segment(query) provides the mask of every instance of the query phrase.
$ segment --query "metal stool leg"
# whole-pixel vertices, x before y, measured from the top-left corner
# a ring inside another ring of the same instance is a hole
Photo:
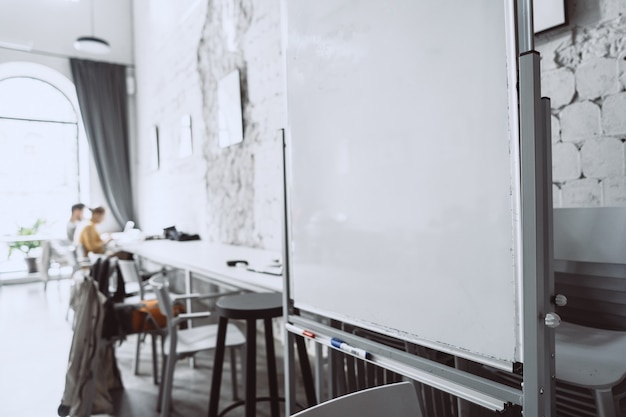
[[[305,341],[303,337],[297,335],[294,337],[298,353],[299,360],[300,362],[300,366],[303,377],[303,379],[308,405],[312,406],[317,404],[316,395],[314,387],[314,382],[309,359],[308,354],[306,348]]]
[[[237,371],[237,359],[236,361],[237,348],[231,347],[229,351],[231,366],[231,376],[232,396],[232,400],[235,401],[239,400],[238,390]]]
[[[256,411],[256,319],[248,319],[246,322],[246,364],[245,387],[245,417],[255,417]]]
[[[212,378],[208,415],[210,417],[218,417],[218,408],[220,393],[222,370],[225,349],[226,333],[228,319],[224,317],[220,317],[219,320],[218,330],[214,360],[214,366]]]
[[[265,329],[266,357],[267,355],[267,369],[270,397],[271,413],[272,417],[279,417],[278,387],[277,374],[277,370],[275,354],[273,333],[272,324],[272,320],[268,318],[264,319]]]

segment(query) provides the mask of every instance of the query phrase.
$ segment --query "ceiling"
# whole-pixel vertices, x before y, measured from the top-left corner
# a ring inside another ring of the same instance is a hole
[[[0,0],[0,53],[7,48],[29,48],[34,52],[55,55],[76,57],[128,64],[133,64],[132,0]],[[76,51],[72,45],[77,37],[93,35],[105,39],[111,46],[111,52],[105,56],[97,55],[90,55]],[[92,26],[92,6],[93,8],[93,29]]]

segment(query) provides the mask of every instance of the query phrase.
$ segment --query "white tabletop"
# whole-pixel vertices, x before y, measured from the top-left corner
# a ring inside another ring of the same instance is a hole
[[[200,240],[192,241],[150,240],[144,241],[127,242],[121,245],[122,249],[159,264],[189,271],[193,274],[203,276],[211,280],[244,289],[257,292],[282,292],[283,280],[282,276],[259,272],[254,272],[243,266],[227,266],[226,261],[231,260],[245,260],[252,269],[258,269],[262,270],[276,263],[282,256],[279,252],[268,251],[240,246],[218,244],[205,242]]]

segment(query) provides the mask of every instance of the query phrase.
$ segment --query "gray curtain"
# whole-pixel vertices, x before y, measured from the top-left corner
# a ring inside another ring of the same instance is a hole
[[[104,193],[115,220],[122,226],[129,220],[135,220],[132,193],[129,160],[128,106],[126,84],[126,67],[122,65],[70,58],[72,73],[77,92],[79,104],[90,147]]]

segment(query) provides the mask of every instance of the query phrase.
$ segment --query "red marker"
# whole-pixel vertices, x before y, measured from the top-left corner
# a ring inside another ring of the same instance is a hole
[[[307,330],[303,330],[302,333],[302,335],[306,336],[310,338],[315,338],[315,334],[312,332]]]

